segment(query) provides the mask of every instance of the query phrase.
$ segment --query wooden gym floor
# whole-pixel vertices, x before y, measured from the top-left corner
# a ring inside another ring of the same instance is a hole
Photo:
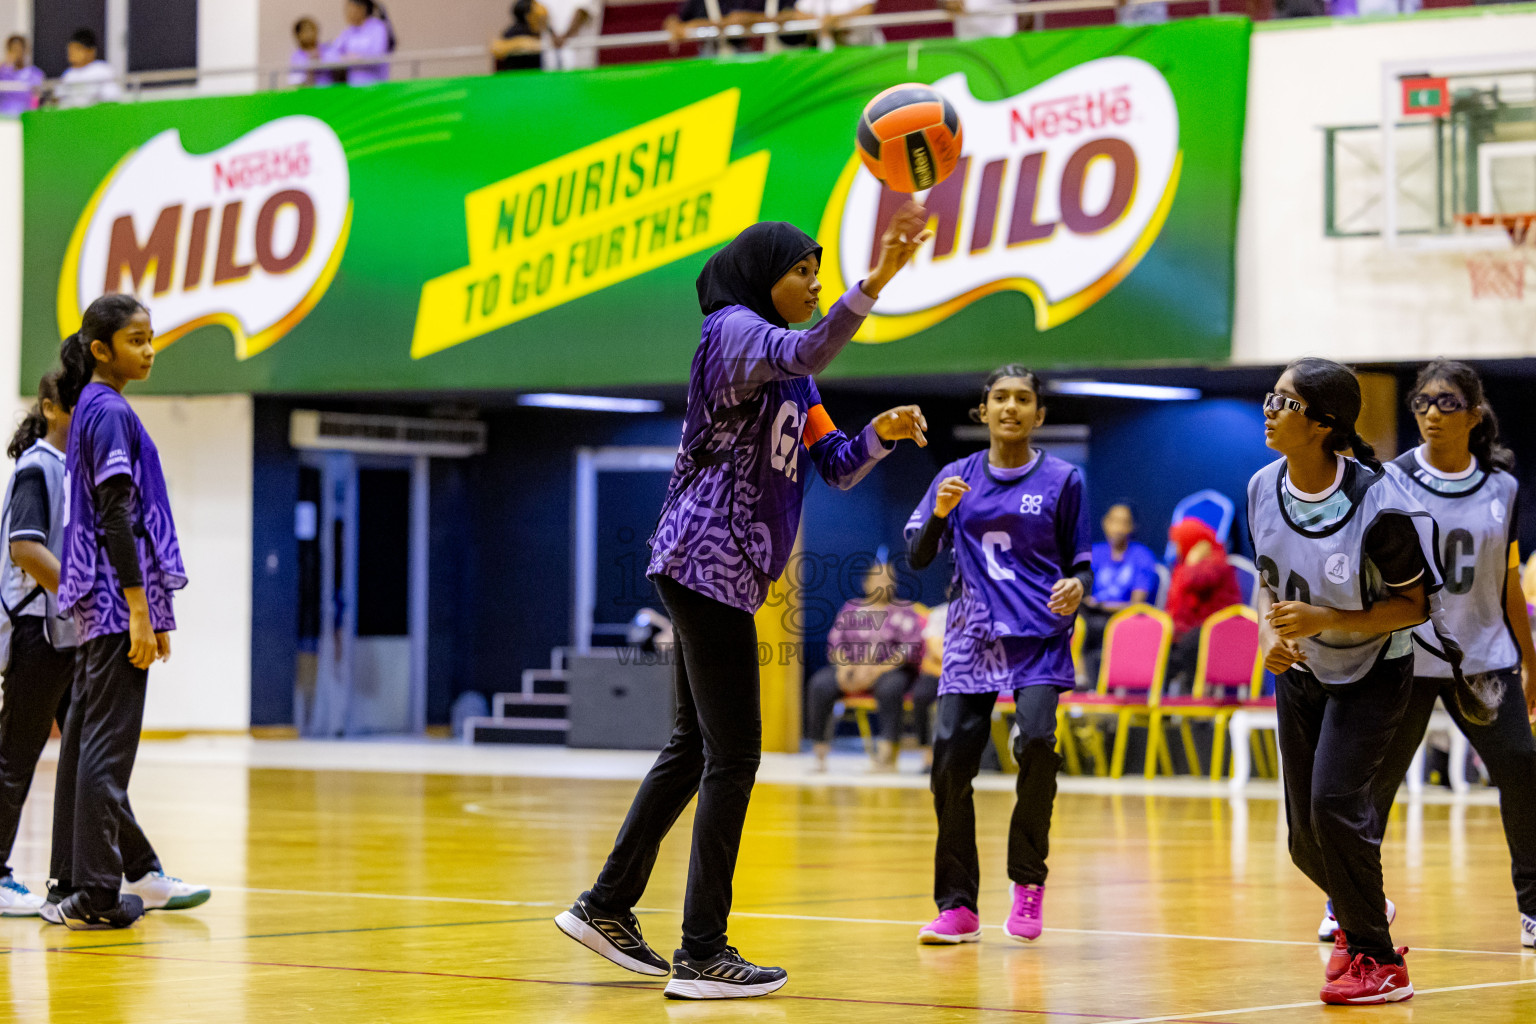
[[[1012,794],[993,788],[976,794],[982,833],[984,942],[961,947],[918,947],[915,930],[930,917],[932,804],[918,779],[868,787],[856,775],[797,783],[798,767],[757,788],[738,870],[731,938],[748,956],[787,967],[791,982],[776,996],[732,1003],[678,1004],[661,998],[661,984],[619,971],[559,934],[549,919],[594,877],[635,787],[630,779],[551,777],[568,763],[577,775],[635,773],[644,759],[609,761],[593,774],[564,751],[538,769],[544,776],[472,773],[481,753],[454,749],[446,771],[409,771],[411,752],[367,751],[392,771],[339,770],[349,745],[249,744],[233,753],[178,747],[166,758],[147,745],[132,786],[136,807],[170,872],[216,886],[212,901],[196,911],[155,913],[128,932],[74,933],[30,919],[0,919],[0,1021],[181,1022],[615,1022],[679,1021],[820,1022],[1148,1022],[1411,1021],[1536,1021],[1536,955],[1521,953],[1504,841],[1492,797],[1396,807],[1385,848],[1389,893],[1401,907],[1395,938],[1407,946],[1417,997],[1395,1007],[1334,1009],[1315,1002],[1327,947],[1313,941],[1323,899],[1289,864],[1273,797],[1232,802],[1209,786],[1152,788],[1078,780],[1058,798],[1044,936],[1028,947],[1004,939],[1000,926],[1005,911],[1004,834]],[[677,940],[690,818],[686,814],[663,851],[639,916],[654,947],[668,954]],[[42,765],[13,864],[29,884],[46,876],[52,763]]]

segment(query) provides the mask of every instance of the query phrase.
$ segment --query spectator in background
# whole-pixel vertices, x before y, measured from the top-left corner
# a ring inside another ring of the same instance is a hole
[[[289,86],[323,86],[333,84],[334,76],[332,72],[324,70],[310,70],[308,66],[325,60],[319,40],[319,28],[313,18],[306,16],[295,21],[293,28],[295,48],[290,58],[291,70],[288,79]]]
[[[602,34],[603,0],[548,0],[545,4],[547,15],[548,46],[543,50],[543,66],[545,70],[579,70],[595,68],[598,64],[597,51],[594,47],[567,47],[567,42],[573,39],[590,39]]]
[[[733,25],[750,25],[765,20],[766,0],[682,0],[676,12],[665,19],[663,27],[670,35],[669,49],[674,56],[678,53],[688,31],[708,25],[722,28]],[[720,43],[713,40],[705,40],[698,43],[700,56],[711,56],[720,53]],[[739,51],[748,47],[751,41],[746,38],[724,39],[724,46],[731,51]]]
[[[1130,605],[1149,602],[1156,595],[1159,584],[1156,555],[1144,545],[1133,540],[1136,526],[1133,510],[1126,503],[1117,503],[1108,510],[1100,523],[1106,540],[1092,547],[1093,593],[1083,601],[1082,612],[1087,630],[1084,649],[1085,661],[1084,671],[1089,680],[1096,678],[1104,628],[1109,618]]]
[[[538,69],[543,66],[543,35],[548,25],[548,12],[539,0],[516,0],[511,9],[512,22],[499,39],[492,40],[490,48],[497,72]]]
[[[323,50],[327,61],[338,61],[352,58],[383,57],[396,50],[397,41],[386,11],[374,0],[344,0],[344,17],[348,26]],[[344,76],[347,85],[358,86],[375,84],[389,80],[389,67],[387,63],[351,66],[343,71],[332,72],[338,77]]]
[[[939,0],[939,7],[957,16],[953,26],[954,37],[961,40],[970,40],[1011,36],[1019,31],[1019,18],[1013,13],[985,14],[969,14],[965,12],[985,9],[996,5],[999,0]]]
[[[885,42],[883,34],[877,27],[843,28],[846,19],[874,14],[876,10],[875,0],[796,0],[791,4],[784,4],[786,9],[780,17],[780,21],[820,19],[821,27],[817,35],[818,47],[823,50],[830,50],[838,46],[859,46],[880,45]]]
[[[1184,693],[1189,690],[1196,668],[1200,627],[1211,614],[1226,607],[1243,603],[1235,572],[1227,561],[1227,552],[1210,525],[1192,516],[1170,527],[1169,535],[1177,550],[1177,563],[1172,573],[1166,610],[1174,621],[1174,643],[1169,655],[1165,692]]]
[[[904,697],[916,677],[923,646],[923,619],[911,602],[896,600],[896,573],[890,564],[879,563],[870,570],[864,581],[865,597],[847,602],[839,612],[827,639],[830,664],[817,671],[808,683],[807,730],[814,745],[817,771],[825,770],[837,701],[846,695],[874,693],[882,733],[876,744],[875,770],[894,771],[903,718]]]
[[[942,664],[943,645],[949,604],[945,602],[930,609],[922,630],[923,652],[918,676],[910,691],[917,738],[921,751],[924,772],[931,772],[933,757],[931,709],[937,700]]]
[[[1116,14],[1116,21],[1122,25],[1144,25],[1161,24],[1168,21],[1168,4],[1163,2],[1128,5],[1122,0]]]
[[[121,95],[114,69],[100,57],[99,43],[94,31],[82,27],[72,35],[67,45],[67,60],[70,66],[63,73],[57,93],[58,108],[76,108],[90,106],[97,103],[117,101]]]
[[[28,61],[28,41],[24,36],[18,34],[9,36],[6,42],[4,63],[0,65],[0,82],[13,83],[27,88],[23,89],[0,91],[0,116],[14,117],[27,110],[35,108],[37,104],[36,88],[44,81],[45,73]]]

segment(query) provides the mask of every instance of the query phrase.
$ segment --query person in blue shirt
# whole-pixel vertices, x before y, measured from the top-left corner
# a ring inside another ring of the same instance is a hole
[[[1085,641],[1085,673],[1090,684],[1096,676],[1105,625],[1111,616],[1131,605],[1151,601],[1159,587],[1156,556],[1149,548],[1133,539],[1137,527],[1132,506],[1122,502],[1111,506],[1100,522],[1106,540],[1092,547],[1093,593],[1082,602],[1082,614],[1087,630]]]

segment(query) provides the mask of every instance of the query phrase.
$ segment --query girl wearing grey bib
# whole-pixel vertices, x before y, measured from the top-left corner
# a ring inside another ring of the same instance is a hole
[[[1499,696],[1499,713],[1491,724],[1480,724],[1464,715],[1453,690],[1448,666],[1423,649],[1416,651],[1414,688],[1398,732],[1387,754],[1376,791],[1378,812],[1384,821],[1401,778],[1410,765],[1438,698],[1478,753],[1500,793],[1501,814],[1512,863],[1523,947],[1536,947],[1536,746],[1529,720],[1536,712],[1536,652],[1518,572],[1517,484],[1512,453],[1499,443],[1498,426],[1476,371],[1464,363],[1443,360],[1429,364],[1420,373],[1408,401],[1424,443],[1388,466],[1438,522],[1446,618],[1465,655],[1461,670],[1491,679]]]
[[[1254,475],[1247,490],[1249,523],[1261,579],[1261,639],[1267,667],[1278,676],[1276,697],[1290,848],[1295,865],[1329,895],[1346,939],[1330,960],[1320,998],[1329,1004],[1397,1002],[1413,995],[1402,953],[1391,941],[1380,859],[1384,823],[1371,794],[1386,751],[1398,728],[1412,689],[1412,628],[1438,614],[1439,578],[1434,561],[1433,521],[1385,471],[1355,429],[1362,402],[1359,384],[1350,369],[1327,360],[1303,359],[1289,366],[1265,401],[1265,443],[1284,457]],[[1438,634],[1442,649],[1455,656],[1454,644]]]

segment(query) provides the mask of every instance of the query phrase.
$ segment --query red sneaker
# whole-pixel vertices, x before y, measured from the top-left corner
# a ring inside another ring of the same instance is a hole
[[[1353,958],[1349,952],[1348,943],[1342,929],[1335,930],[1334,945],[1325,969],[1325,978],[1327,982],[1333,982],[1340,978],[1349,970]]]
[[[1319,994],[1323,1003],[1338,1005],[1366,1005],[1400,1001],[1413,997],[1413,992],[1405,964],[1381,964],[1362,953],[1353,959],[1347,971],[1340,977],[1324,986]],[[1405,946],[1397,950],[1400,957],[1408,951]]]

